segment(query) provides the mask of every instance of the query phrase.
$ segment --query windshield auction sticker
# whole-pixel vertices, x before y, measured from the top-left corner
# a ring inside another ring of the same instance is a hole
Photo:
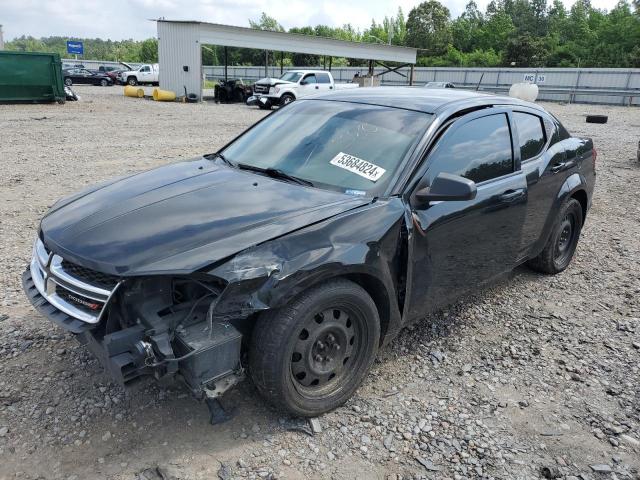
[[[385,169],[367,161],[345,153],[339,152],[330,162],[330,164],[342,168],[367,179],[373,182],[375,182],[383,176],[386,171]]]

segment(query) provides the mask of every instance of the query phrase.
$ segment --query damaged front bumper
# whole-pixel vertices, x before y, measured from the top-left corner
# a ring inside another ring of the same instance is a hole
[[[87,269],[70,263],[46,249],[42,241],[37,239],[32,260],[22,277],[23,288],[34,307],[53,322],[71,333],[96,356],[112,378],[125,386],[145,375],[150,375],[163,383],[169,383],[178,378],[184,381],[197,398],[216,398],[243,379],[243,371],[240,359],[243,335],[233,322],[200,314],[199,318],[185,316],[184,309],[173,312],[170,303],[171,295],[165,294],[172,281],[164,279],[131,286],[124,291],[124,280]],[[201,302],[203,308],[217,303],[222,295],[220,291],[218,296],[208,292],[210,303]],[[189,312],[197,312],[198,300]]]

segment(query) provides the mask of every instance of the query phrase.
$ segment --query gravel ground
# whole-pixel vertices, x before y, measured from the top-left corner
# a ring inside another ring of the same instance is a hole
[[[235,419],[218,427],[209,426],[206,406],[193,401],[182,388],[162,389],[148,382],[127,393],[112,383],[89,353],[27,305],[18,278],[27,263],[39,219],[57,198],[91,183],[215,150],[265,113],[242,105],[164,104],[121,97],[121,88],[78,87],[82,101],[63,105],[0,106],[0,285],[0,478],[122,479],[341,478],[383,479],[464,478],[526,479],[539,477],[574,479],[640,479],[640,166],[635,159],[640,123],[640,109],[596,106],[547,104],[573,134],[592,136],[599,152],[596,195],[574,262],[566,272],[555,277],[541,276],[521,267],[509,279],[407,329],[380,354],[368,379],[352,400],[343,407],[319,419],[322,432],[311,435],[305,422],[281,417],[263,404],[250,382],[244,382],[224,400],[236,406]],[[586,113],[609,114],[608,125],[584,124]]]

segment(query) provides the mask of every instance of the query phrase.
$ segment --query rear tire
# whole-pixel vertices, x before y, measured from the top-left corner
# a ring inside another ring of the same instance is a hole
[[[334,280],[309,289],[287,305],[277,310],[269,311],[260,317],[253,331],[249,355],[250,373],[254,383],[262,395],[276,407],[296,416],[313,417],[338,407],[350,398],[365,378],[377,353],[380,335],[380,323],[377,309],[372,299],[362,287],[348,280]]]
[[[69,78],[65,78],[64,80],[64,84],[69,87],[73,85],[73,83],[71,79]]]
[[[544,249],[538,256],[533,259],[529,260],[528,265],[533,269],[540,272],[550,274],[556,274],[561,272],[567,268],[571,262],[578,243],[581,230],[583,223],[583,216],[582,207],[579,201],[574,198],[570,198],[562,207],[554,223],[551,234]]]
[[[136,78],[134,77],[128,77],[127,82],[128,85],[132,86],[136,86],[138,83]]]
[[[100,84],[103,88],[104,87],[108,86],[108,82],[109,83],[106,79],[102,79],[100,82]]]

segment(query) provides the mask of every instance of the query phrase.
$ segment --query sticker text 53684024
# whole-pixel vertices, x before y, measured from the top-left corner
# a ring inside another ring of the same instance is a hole
[[[367,161],[345,153],[339,152],[330,162],[330,164],[342,168],[367,179],[373,182],[375,182],[383,176],[386,170],[383,168]]]

